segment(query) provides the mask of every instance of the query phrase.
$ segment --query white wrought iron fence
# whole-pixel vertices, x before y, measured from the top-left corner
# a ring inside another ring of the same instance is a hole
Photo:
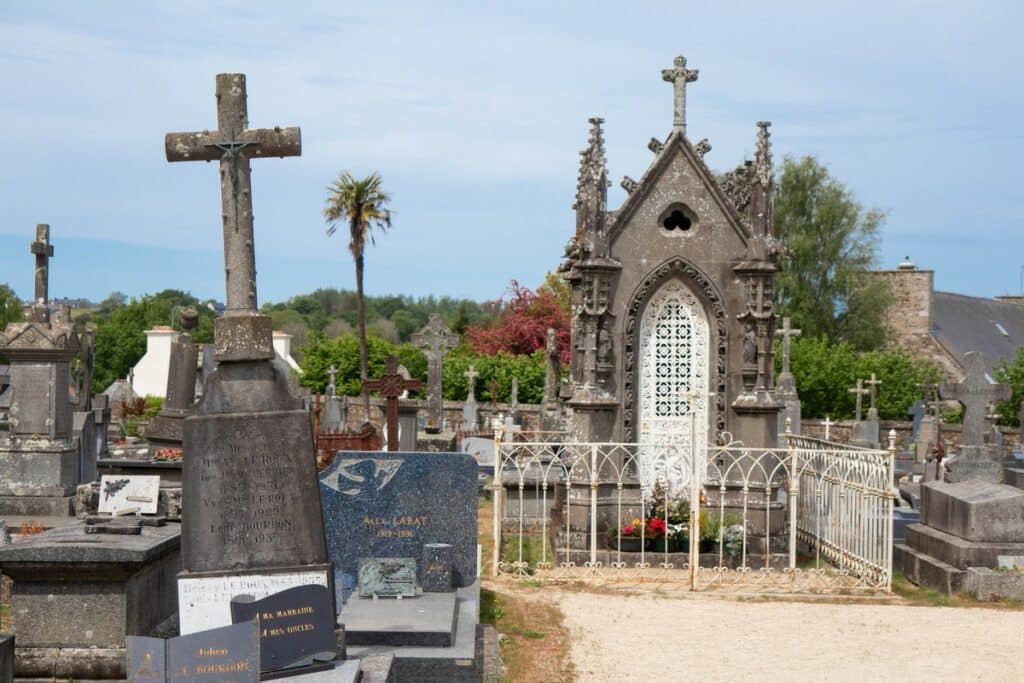
[[[494,577],[543,581],[587,581],[599,583],[658,583],[693,591],[709,588],[791,592],[890,591],[891,581],[894,433],[887,450],[863,449],[787,434],[787,448],[751,448],[735,442],[685,450],[667,444],[503,442],[498,434],[495,445],[496,464],[493,529],[495,548],[491,572]]]

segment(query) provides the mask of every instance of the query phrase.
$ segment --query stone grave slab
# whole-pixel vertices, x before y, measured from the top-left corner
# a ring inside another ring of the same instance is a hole
[[[456,627],[456,593],[428,593],[409,600],[381,600],[351,599],[343,607],[340,618],[345,627],[346,645],[371,645],[449,647],[452,643]]]
[[[100,485],[98,513],[116,514],[122,511],[135,508],[142,514],[156,514],[157,510],[160,486],[160,476],[120,476],[102,475]]]
[[[1024,490],[1013,487],[980,480],[972,480],[962,482],[948,483],[935,481],[921,486],[921,522],[939,530],[970,541],[993,542],[1021,542],[1024,529]]]
[[[306,585],[317,585],[332,590],[329,565],[317,568],[304,567],[291,570],[286,569],[262,572],[223,572],[213,575],[195,576],[181,575],[178,579],[178,604],[180,615],[181,633],[185,634],[199,631],[198,624],[211,624],[218,627],[231,624],[231,599],[240,595],[249,595],[258,600],[291,588]]]
[[[457,453],[393,452],[388,453],[338,452],[332,466],[320,473],[320,488],[330,558],[348,591],[356,587],[359,560],[363,558],[421,558],[424,543],[446,543],[452,545],[452,573],[455,586],[465,586],[474,582],[477,575],[477,464],[471,456]]]
[[[316,662],[327,662],[336,658],[335,617],[327,588],[319,585],[308,585],[287,589],[259,601],[248,595],[232,597],[230,606],[233,623],[256,620],[259,626],[260,640],[260,671],[266,672],[309,667]]]

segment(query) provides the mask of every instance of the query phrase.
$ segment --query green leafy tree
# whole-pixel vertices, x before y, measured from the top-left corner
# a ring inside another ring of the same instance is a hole
[[[0,331],[1,333],[8,323],[15,322],[19,322],[23,320],[23,312],[20,300],[11,288],[6,284],[0,284]]]
[[[859,351],[880,347],[885,339],[884,316],[890,297],[884,281],[864,276],[876,264],[879,232],[885,214],[877,210],[865,210],[848,189],[830,175],[827,168],[811,156],[796,160],[787,157],[783,162],[774,207],[774,224],[777,235],[792,255],[775,279],[777,309],[809,337],[823,336],[836,341],[846,341]]]
[[[996,409],[999,424],[1014,426],[1019,426],[1019,411],[1021,403],[1024,399],[1024,345],[1017,348],[1016,356],[1011,360],[1002,359],[995,364],[994,375],[997,382],[1009,384],[1012,390],[1012,395],[1009,401],[997,402]]]
[[[390,197],[382,190],[382,178],[375,172],[362,179],[357,179],[348,171],[342,171],[339,176],[328,188],[329,193],[323,214],[329,225],[327,232],[329,237],[335,233],[339,222],[347,221],[349,229],[349,248],[355,263],[358,330],[360,349],[360,379],[365,382],[368,377],[368,359],[365,304],[363,295],[364,253],[367,240],[374,242],[372,230],[376,228],[383,232],[391,227],[391,212],[387,207]],[[364,396],[364,408],[369,415],[369,393]]]
[[[336,386],[338,394],[354,396],[361,394],[361,352],[359,338],[350,334],[335,338],[314,334],[308,344],[301,349],[302,355],[300,384],[318,393],[324,393],[329,380],[328,370],[333,363],[337,370]],[[367,338],[367,355],[371,376],[379,376],[386,369],[386,360],[389,355],[396,355],[413,378],[426,379],[426,358],[419,350],[410,344],[395,345],[374,335]]]
[[[791,341],[791,367],[800,397],[803,415],[810,418],[852,418],[855,414],[855,396],[847,391],[856,385],[857,379],[869,379],[873,373],[882,383],[878,390],[877,408],[882,419],[898,420],[905,419],[908,407],[923,395],[918,384],[940,381],[943,376],[939,366],[915,360],[904,350],[899,349],[859,352],[848,342],[831,342],[823,337],[809,338],[801,337]],[[868,405],[866,401],[863,406],[866,413]],[[777,365],[781,362],[777,352]]]

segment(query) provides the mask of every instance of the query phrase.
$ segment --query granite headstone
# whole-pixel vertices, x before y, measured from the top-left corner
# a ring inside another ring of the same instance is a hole
[[[402,452],[376,453],[344,451],[338,453],[332,465],[319,475],[329,555],[341,580],[339,588],[355,589],[360,558],[421,558],[425,543],[445,543],[452,545],[452,571],[454,584],[461,587],[473,583],[477,575],[477,464],[471,455],[456,453]]]
[[[231,601],[232,622],[239,623],[257,619],[260,633],[261,672],[310,666],[315,662],[331,661],[336,657],[335,617],[327,588],[319,585],[305,585],[288,589],[259,600],[247,595],[236,596]]]

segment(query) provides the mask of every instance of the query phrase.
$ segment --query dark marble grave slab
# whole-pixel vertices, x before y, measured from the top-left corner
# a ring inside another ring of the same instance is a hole
[[[237,596],[231,600],[232,622],[237,623],[258,619],[260,628],[260,644],[261,671],[265,672],[312,665],[314,661],[328,661],[335,658],[337,645],[334,627],[334,612],[327,587],[315,585],[306,585],[284,590],[261,600],[256,600],[249,596]]]
[[[477,463],[471,456],[459,453],[397,452],[383,453],[339,452],[331,466],[320,474],[320,488],[330,557],[349,591],[356,586],[359,560],[363,558],[421,558],[423,545],[430,543],[452,544],[452,578],[455,586],[471,585],[477,577]]]
[[[260,679],[260,643],[258,625],[254,620],[243,623],[170,639],[167,643],[167,659],[171,683],[257,683]]]

